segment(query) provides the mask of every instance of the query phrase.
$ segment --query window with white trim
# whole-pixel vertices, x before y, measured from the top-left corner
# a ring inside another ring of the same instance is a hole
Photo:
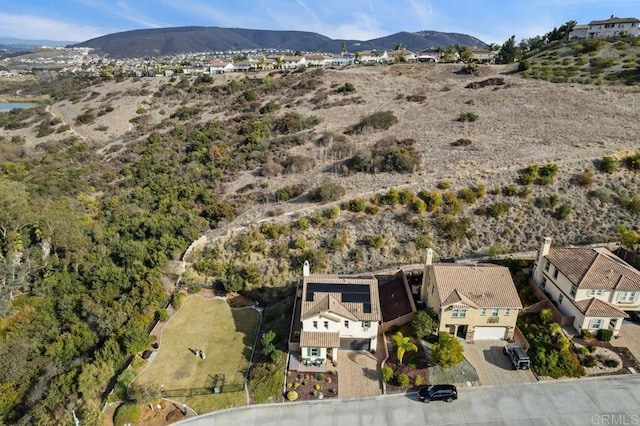
[[[508,308],[504,310],[504,316],[509,316],[510,312],[510,308],[509,310]]]
[[[562,302],[564,298],[563,294],[560,294],[558,297],[558,304],[562,304]]]
[[[555,267],[553,274],[553,278],[556,279],[558,278],[559,270],[556,268]]]
[[[318,327],[318,321],[313,321],[313,327],[317,329]]]
[[[543,277],[542,281],[541,286],[543,289],[546,287],[547,279],[546,277]]]
[[[592,319],[591,321],[590,319],[589,328],[592,329],[600,329],[602,326],[603,320],[601,319]]]
[[[320,348],[308,348],[308,356],[320,356]]]
[[[453,309],[452,314],[451,313],[452,318],[466,318],[467,309]]]
[[[490,316],[494,317],[497,317],[499,314],[499,308],[495,308],[492,311],[492,315]]]
[[[632,302],[635,300],[636,296],[636,292],[625,292],[623,291],[618,293],[618,299],[617,297],[618,302]]]
[[[344,322],[344,326],[345,328],[349,328],[349,320],[345,320]]]
[[[324,321],[324,325],[323,323],[325,329],[328,329],[329,327],[329,323],[328,321]]]
[[[371,321],[362,321],[362,327],[365,328],[369,328],[371,325]]]
[[[545,260],[544,269],[545,271],[549,271],[550,267],[550,263],[549,260]]]
[[[480,315],[482,316],[486,316],[486,309],[484,308],[483,307],[480,311]]]
[[[577,286],[573,285],[571,286],[570,295],[574,297],[575,297],[575,296],[577,292]]]
[[[601,296],[604,294],[604,290],[600,289],[594,290],[593,288],[591,291],[590,289],[587,293],[588,296]]]

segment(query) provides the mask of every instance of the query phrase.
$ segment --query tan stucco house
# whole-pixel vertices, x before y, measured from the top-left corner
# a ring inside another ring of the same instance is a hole
[[[551,247],[552,239],[547,237],[540,248],[533,270],[533,280],[548,296],[565,316],[574,317],[573,326],[577,331],[586,329],[594,333],[599,329],[611,329],[614,336],[618,335],[624,318],[629,316],[623,311],[640,311],[640,272],[635,269],[604,247],[567,247],[561,248]]]
[[[518,314],[523,307],[508,268],[492,264],[476,264],[432,263],[433,251],[428,248],[421,291],[421,300],[438,314],[439,322],[439,331],[445,331],[468,340],[500,340],[513,338]]]

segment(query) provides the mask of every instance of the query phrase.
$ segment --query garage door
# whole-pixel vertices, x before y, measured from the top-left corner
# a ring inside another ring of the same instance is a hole
[[[474,340],[501,340],[505,339],[506,334],[507,330],[506,327],[475,327],[474,332]]]
[[[370,346],[370,339],[340,339],[340,349],[345,350],[369,350]]]

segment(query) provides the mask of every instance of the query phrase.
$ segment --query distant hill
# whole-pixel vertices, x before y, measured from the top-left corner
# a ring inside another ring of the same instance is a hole
[[[146,29],[109,34],[77,44],[73,47],[91,47],[102,53],[116,58],[152,56],[190,52],[238,50],[247,49],[265,49],[274,48],[307,51],[339,52],[345,42],[349,51],[355,51],[369,49],[393,49],[397,44],[401,44],[408,49],[417,51],[427,48],[457,44],[471,46],[487,46],[481,40],[464,34],[423,31],[414,33],[402,32],[368,41],[333,39],[317,33],[300,31],[284,31],[210,27],[178,27],[174,28]]]
[[[46,46],[50,47],[66,46],[78,43],[75,41],[65,41],[43,40],[33,40],[13,38],[4,37],[0,37],[0,50],[3,49],[12,52],[19,52],[32,50],[36,47]]]

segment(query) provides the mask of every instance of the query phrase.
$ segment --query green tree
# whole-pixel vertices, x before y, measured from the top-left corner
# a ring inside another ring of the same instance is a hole
[[[512,63],[515,61],[517,54],[517,48],[515,42],[515,35],[514,35],[504,42],[498,54],[501,62],[507,64]]]
[[[402,364],[403,358],[406,352],[417,352],[418,349],[412,338],[408,336],[403,336],[402,332],[398,331],[391,337],[398,360],[399,364]]]
[[[413,332],[416,337],[421,339],[434,333],[435,333],[438,328],[438,323],[437,316],[431,308],[427,308],[427,309],[416,312],[413,317],[411,321],[411,325]]]
[[[621,242],[622,246],[627,247],[625,248],[633,249],[637,248],[640,243],[640,234],[633,230],[627,228],[623,225],[618,228],[621,238]]]
[[[464,360],[463,350],[462,346],[455,336],[453,336],[446,332],[440,332],[438,342],[432,346],[431,353],[433,361],[444,368],[449,368],[460,363]]]

